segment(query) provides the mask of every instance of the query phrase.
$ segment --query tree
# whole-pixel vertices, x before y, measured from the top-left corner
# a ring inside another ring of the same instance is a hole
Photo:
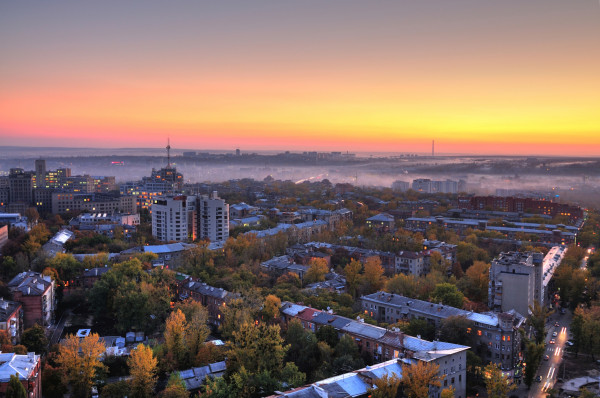
[[[264,303],[263,314],[267,321],[271,321],[276,320],[279,316],[279,309],[281,305],[281,300],[276,296],[271,294],[266,297]]]
[[[458,344],[470,345],[472,338],[472,334],[469,332],[475,333],[473,329],[473,322],[465,317],[461,316],[450,316],[450,317],[443,319],[441,323],[439,339],[442,341]]]
[[[123,380],[118,382],[108,384],[103,387],[99,395],[103,398],[124,398],[129,396],[129,386],[128,381]],[[60,397],[62,398],[62,394]]]
[[[529,306],[530,311],[531,313],[529,317],[528,323],[533,327],[535,335],[536,343],[540,344],[543,342],[546,334],[545,326],[548,316],[555,311],[549,310],[546,306],[542,306],[536,299],[533,306]]]
[[[89,396],[98,368],[104,368],[100,361],[100,357],[105,351],[105,347],[104,343],[99,341],[99,335],[94,332],[81,340],[74,335],[69,335],[60,346],[57,361],[64,375],[66,383],[73,387],[74,394],[78,396]]]
[[[419,361],[415,364],[408,365],[403,367],[402,383],[404,387],[405,394],[410,398],[420,398],[428,396],[430,387],[433,386],[440,387],[442,378],[439,374],[439,365],[432,362]]]
[[[348,292],[352,295],[353,298],[356,297],[356,291],[360,283],[361,279],[360,272],[362,268],[362,264],[358,261],[353,259],[346,266],[344,269],[344,273],[345,275],[348,288]]]
[[[179,303],[175,306],[175,311],[180,310],[184,316],[184,332],[185,336],[184,340],[187,354],[186,362],[185,366],[198,365],[195,360],[203,346],[210,332],[208,325],[208,311],[201,303],[192,299],[188,299],[183,302]]]
[[[526,347],[525,356],[526,365],[524,377],[524,381],[528,388],[532,385],[535,375],[536,374],[542,359],[544,353],[545,347],[543,343],[537,344],[532,341],[527,343]]]
[[[383,276],[384,270],[381,265],[381,261],[379,257],[375,256],[366,259],[364,266],[364,272],[363,279],[365,287],[366,293],[369,294],[381,290],[384,285],[385,280]]]
[[[445,305],[447,305],[458,308],[462,308],[464,301],[464,296],[458,289],[456,285],[449,283],[442,283],[436,285],[432,294],[434,302],[440,302]]]
[[[44,328],[36,323],[35,325],[30,328],[25,330],[22,335],[21,339],[21,343],[26,347],[28,351],[37,353],[41,354],[45,353],[48,345],[48,340],[45,334]]]
[[[287,351],[290,346],[284,346],[284,342],[280,334],[280,327],[277,325],[271,326],[262,324],[258,325],[252,324],[243,324],[239,330],[233,333],[233,340],[228,343],[230,350],[228,356],[228,372],[236,371],[243,367],[250,373],[259,373],[265,370],[271,372],[276,373],[283,368],[283,360]]]
[[[156,381],[157,360],[154,356],[152,350],[147,346],[143,344],[139,344],[135,350],[131,351],[130,355],[127,361],[130,371],[131,378],[130,381],[130,391],[132,397],[139,398],[144,398],[151,397]]]
[[[512,384],[509,380],[502,375],[502,372],[497,364],[490,363],[484,368],[485,376],[485,383],[487,392],[489,398],[507,398],[510,391],[516,389],[516,385]]]
[[[5,397],[8,398],[27,398],[27,392],[23,385],[19,379],[18,373],[14,374],[16,375],[11,375],[10,378]]]
[[[309,268],[305,275],[304,279],[307,284],[324,281],[325,279],[325,275],[329,272],[329,268],[325,259],[319,258],[315,258],[310,260],[309,264]]]
[[[442,390],[441,394],[441,398],[454,398],[455,396],[455,388],[452,386],[448,388]]]
[[[391,375],[385,374],[381,377],[373,380],[374,386],[373,388],[369,388],[368,391],[369,396],[373,398],[394,398],[398,396],[400,385],[402,381],[396,374]]]
[[[420,336],[420,338],[427,340],[431,340],[435,339],[435,326],[426,320],[417,318],[412,318],[409,322],[405,322],[398,324],[399,328],[406,334],[413,336]]]
[[[487,303],[488,292],[489,272],[490,265],[482,261],[475,261],[466,271],[465,275],[458,281],[457,285],[466,296],[473,301]]]
[[[160,395],[161,398],[189,398],[189,392],[187,391],[185,383],[178,372],[173,372],[170,376],[168,381],[167,386]]]
[[[178,369],[186,364],[185,363],[187,353],[185,341],[186,333],[186,321],[185,316],[180,309],[177,309],[171,313],[167,319],[164,333],[165,343],[168,353],[174,362],[174,367]]]

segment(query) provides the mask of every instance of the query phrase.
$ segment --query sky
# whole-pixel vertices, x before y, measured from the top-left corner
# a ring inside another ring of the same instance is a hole
[[[173,148],[214,149],[428,153],[434,139],[437,153],[600,156],[600,3],[596,0],[423,0],[357,1],[353,0],[251,1],[151,0],[129,1],[18,1],[0,1],[0,145],[96,147],[163,147],[169,137]]]

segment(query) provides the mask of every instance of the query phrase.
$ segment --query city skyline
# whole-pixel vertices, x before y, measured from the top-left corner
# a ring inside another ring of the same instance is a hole
[[[177,8],[157,1],[91,4],[71,2],[37,3],[21,2],[0,4],[0,49],[4,58],[0,68],[0,133],[3,145],[97,147],[164,147],[168,136],[177,148],[203,149],[290,150],[420,153],[431,152],[431,139],[436,141],[436,153],[591,156],[598,155],[600,123],[600,54],[600,8],[595,1],[564,2],[535,0],[525,4],[485,3],[464,0],[450,3],[440,1],[364,4],[357,2],[307,2],[288,4],[265,2],[215,4],[206,2],[181,2]]]

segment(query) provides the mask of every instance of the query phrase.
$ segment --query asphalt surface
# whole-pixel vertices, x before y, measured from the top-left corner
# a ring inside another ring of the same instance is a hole
[[[551,315],[549,324],[547,324],[547,335],[545,339],[546,348],[544,354],[548,356],[548,359],[543,358],[537,373],[536,377],[541,376],[541,382],[534,382],[527,396],[531,398],[546,397],[546,391],[552,389],[558,378],[562,378],[563,367],[561,365],[564,352],[567,346],[566,342],[569,338],[569,327],[571,320],[571,315],[568,309],[563,316],[558,309],[555,314]],[[555,322],[559,322],[559,326],[554,326]],[[550,340],[554,340],[554,344],[550,344]],[[552,335],[556,332],[556,338]]]

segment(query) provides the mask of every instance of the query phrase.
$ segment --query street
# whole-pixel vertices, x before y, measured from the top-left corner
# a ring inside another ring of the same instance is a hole
[[[548,359],[542,358],[536,377],[542,377],[540,382],[534,381],[528,395],[531,398],[546,397],[545,392],[552,388],[560,376],[562,359],[568,338],[568,330],[571,320],[571,316],[570,311],[566,311],[566,314],[561,314],[558,309],[556,313],[551,315],[549,324],[547,326],[547,335],[545,339],[546,348],[543,355],[548,357]],[[558,322],[559,326],[555,326],[555,322]],[[554,339],[554,344],[549,343]],[[552,335],[556,332],[556,336]]]

